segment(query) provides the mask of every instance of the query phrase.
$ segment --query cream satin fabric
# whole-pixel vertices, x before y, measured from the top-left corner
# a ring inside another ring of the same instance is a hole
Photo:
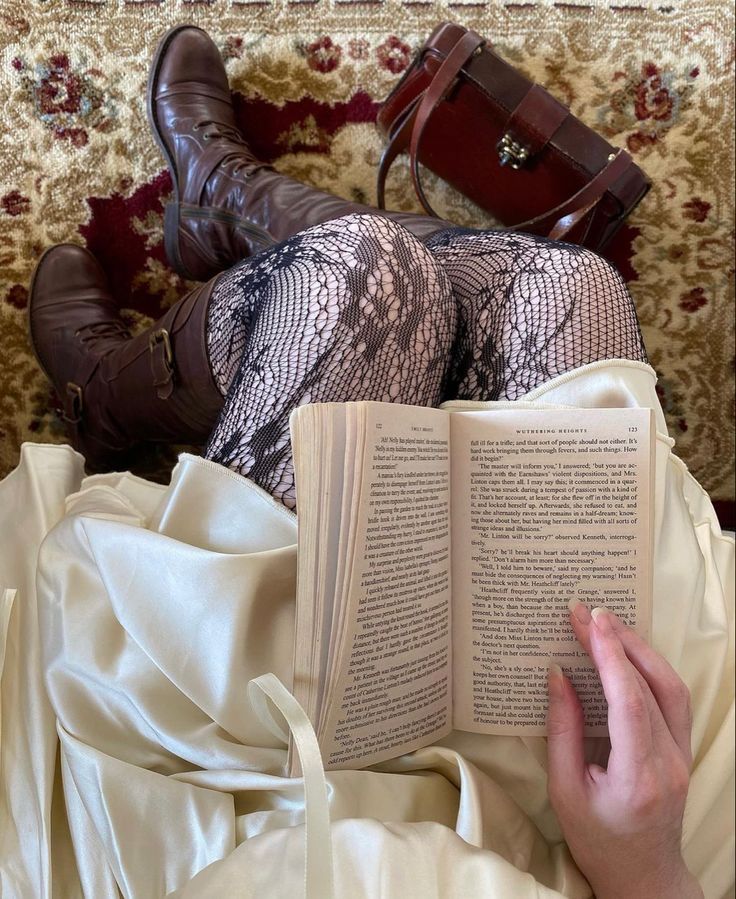
[[[310,742],[303,720],[272,679],[260,680],[250,690],[271,689],[288,721],[262,721],[250,703],[248,683],[269,672],[290,687],[294,613],[296,519],[249,481],[203,459],[183,455],[167,488],[124,474],[83,478],[83,459],[67,447],[26,444],[18,467],[0,486],[0,894],[4,897],[257,897],[330,896],[329,868],[336,897],[588,897],[590,888],[570,859],[545,793],[546,741],[455,733],[439,744],[366,771],[327,773],[330,834],[319,800],[320,768],[310,755],[309,870],[305,870],[304,783],[284,777],[286,722]],[[658,410],[653,643],[682,674],[693,694],[695,764],[685,821],[684,852],[708,897],[733,896],[734,686],[733,680],[734,543],[721,534],[708,498],[672,452],[654,390],[654,372],[639,363],[597,363],[551,381],[524,400],[586,407],[640,405]]]

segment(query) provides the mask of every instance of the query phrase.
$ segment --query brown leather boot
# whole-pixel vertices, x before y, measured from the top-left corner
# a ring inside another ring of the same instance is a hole
[[[127,450],[144,441],[201,443],[206,440],[224,401],[211,375],[206,342],[206,313],[215,279],[186,295],[146,332],[132,338],[122,322],[104,273],[94,257],[84,248],[69,244],[52,247],[40,258],[32,280],[28,307],[30,338],[39,363],[58,394],[72,445],[85,455],[90,467],[99,470],[113,466]]]
[[[149,80],[147,100],[150,126],[167,162],[174,186],[174,199],[165,210],[165,246],[170,263],[182,276],[203,280],[270,245],[275,244],[312,225],[353,213],[377,214],[395,220],[421,239],[449,226],[448,222],[422,215],[384,211],[351,202],[316,189],[278,173],[255,158],[237,129],[225,68],[218,49],[205,32],[191,25],[173,27],[162,39],[155,54]]]

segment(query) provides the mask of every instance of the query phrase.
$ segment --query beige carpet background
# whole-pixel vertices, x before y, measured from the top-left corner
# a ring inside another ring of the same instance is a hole
[[[380,140],[372,124],[377,102],[387,94],[435,23],[452,19],[486,34],[502,55],[543,84],[611,142],[628,149],[655,184],[610,252],[633,292],[676,450],[716,500],[733,501],[734,442],[733,421],[734,377],[733,222],[734,158],[733,5],[729,2],[569,2],[441,3],[430,0],[255,0],[165,3],[152,0],[55,0],[23,3],[0,1],[0,477],[16,465],[22,440],[64,441],[52,393],[31,354],[26,335],[27,288],[34,262],[45,246],[64,241],[85,243],[102,258],[130,322],[144,324],[187,289],[166,266],[162,243],[162,210],[170,185],[145,117],[145,88],[150,58],[162,31],[184,20],[208,29],[225,55],[242,127],[259,152],[289,174],[347,197],[372,202]],[[434,194],[441,213],[465,225],[482,222],[470,205],[436,184]],[[140,454],[138,472],[164,478],[175,457],[171,450]],[[415,208],[404,168],[396,165],[388,200],[397,208]]]

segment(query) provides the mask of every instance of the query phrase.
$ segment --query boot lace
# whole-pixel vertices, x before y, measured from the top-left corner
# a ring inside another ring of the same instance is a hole
[[[214,120],[203,119],[194,124],[193,131],[198,131],[202,129],[207,129],[203,135],[203,141],[220,139],[236,145],[227,151],[220,164],[233,162],[233,175],[245,170],[246,175],[263,165],[252,156],[249,146],[236,127]]]
[[[121,320],[117,319],[111,319],[110,321],[98,322],[86,325],[76,331],[76,335],[80,340],[83,343],[108,339],[112,339],[118,342],[124,339],[131,339],[131,335],[129,330]]]

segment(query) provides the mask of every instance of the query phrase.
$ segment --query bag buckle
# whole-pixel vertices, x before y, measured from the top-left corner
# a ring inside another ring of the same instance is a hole
[[[500,165],[503,166],[509,165],[512,169],[518,170],[524,165],[528,158],[530,151],[529,147],[517,142],[508,131],[502,137],[499,141],[496,148],[498,152]]]

